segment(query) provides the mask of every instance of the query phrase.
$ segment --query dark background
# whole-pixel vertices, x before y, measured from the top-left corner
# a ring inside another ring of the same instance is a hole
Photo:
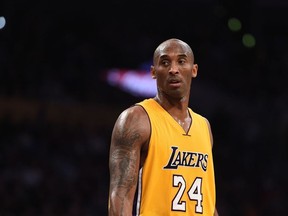
[[[154,50],[159,43],[171,37],[177,37],[189,43],[194,51],[199,68],[198,78],[193,81],[190,107],[210,119],[214,137],[214,155],[217,190],[217,206],[221,216],[288,216],[287,160],[288,152],[288,82],[288,3],[280,0],[221,0],[111,1],[31,1],[1,0],[0,5],[0,15],[6,18],[6,25],[0,32],[0,216],[10,216],[107,215],[108,187],[109,180],[108,165],[108,153],[111,133],[114,122],[123,109],[142,99],[131,95],[107,84],[101,73],[109,68],[139,68],[145,62],[150,62]],[[229,30],[227,23],[230,17],[237,17],[242,23],[242,30],[235,32]],[[257,46],[248,48],[243,45],[242,37],[246,32],[255,36]]]

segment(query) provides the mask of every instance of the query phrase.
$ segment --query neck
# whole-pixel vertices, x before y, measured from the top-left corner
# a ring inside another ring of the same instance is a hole
[[[169,112],[169,110],[175,110],[175,112],[180,113],[185,113],[187,112],[188,104],[188,97],[185,96],[181,98],[171,98],[164,97],[158,94],[154,97],[154,100],[158,102],[163,108]]]

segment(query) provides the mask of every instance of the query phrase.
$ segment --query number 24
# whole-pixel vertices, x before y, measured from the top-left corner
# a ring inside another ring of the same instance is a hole
[[[181,198],[183,197],[186,187],[186,183],[184,178],[180,175],[174,175],[173,178],[173,187],[179,187],[179,188],[176,195],[172,201],[172,210],[177,211],[186,211],[186,201],[182,201]],[[203,198],[202,191],[202,178],[198,177],[197,176],[189,189],[187,193],[190,200],[192,201],[196,201],[195,210],[196,213],[203,213],[203,209],[202,202]]]

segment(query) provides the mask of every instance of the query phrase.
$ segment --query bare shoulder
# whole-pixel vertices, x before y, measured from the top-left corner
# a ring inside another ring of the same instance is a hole
[[[119,118],[123,118],[129,120],[127,119],[132,120],[136,120],[140,119],[145,120],[147,117],[147,120],[149,120],[146,112],[142,106],[138,105],[133,105],[135,106],[132,106],[123,111],[119,116]]]
[[[112,138],[112,142],[117,145],[118,144],[132,145],[137,144],[141,146],[144,142],[145,144],[149,138],[150,134],[150,124],[148,116],[146,112],[141,106],[136,105],[128,108],[121,113],[116,121],[113,129]]]

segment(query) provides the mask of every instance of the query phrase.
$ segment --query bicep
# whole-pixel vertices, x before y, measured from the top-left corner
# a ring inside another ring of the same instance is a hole
[[[137,109],[130,109],[122,113],[118,118],[113,129],[111,140],[110,150],[109,157],[110,181],[110,200],[117,203],[117,205],[121,205],[122,207],[127,205],[131,208],[137,184],[139,168],[140,164],[140,156],[141,148],[146,139],[147,135],[145,130],[143,126],[143,122],[139,121],[139,118],[141,118],[141,114]]]
[[[115,183],[117,187],[123,187],[127,189],[127,193],[132,186],[136,184],[136,176],[139,165],[139,156],[140,152],[138,143],[139,143],[141,135],[137,131],[133,126],[133,122],[123,122],[120,115],[120,119],[118,119],[114,127],[111,140],[109,163],[109,165],[112,183]]]

